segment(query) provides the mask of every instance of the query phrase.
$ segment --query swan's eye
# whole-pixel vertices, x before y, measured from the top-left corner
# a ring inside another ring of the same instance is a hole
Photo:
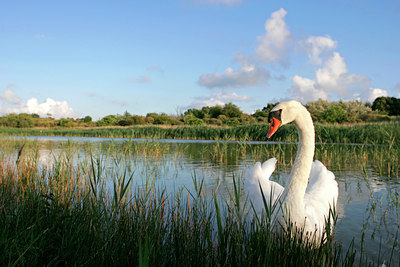
[[[276,111],[271,111],[268,116],[268,122],[271,123],[272,123],[273,119],[274,118],[279,120],[280,122],[281,120],[281,114],[282,110],[278,110]]]

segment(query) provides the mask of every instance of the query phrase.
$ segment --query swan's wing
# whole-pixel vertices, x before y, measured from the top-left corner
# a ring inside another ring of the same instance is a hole
[[[264,204],[261,193],[260,188],[260,184],[267,203],[271,200],[273,204],[283,191],[284,188],[276,182],[270,180],[270,176],[275,169],[276,162],[277,162],[276,158],[272,158],[262,163],[258,162],[247,172],[244,186],[245,192],[248,197],[248,199],[253,205],[257,213],[260,214],[264,208]]]
[[[317,160],[313,162],[311,171],[310,176],[310,180],[306,190],[306,193],[304,199],[305,210],[305,214],[307,218],[308,224],[311,226],[316,226],[318,230],[322,230],[325,224],[325,220],[329,217],[329,210],[335,206],[337,202],[338,194],[338,185],[335,179],[335,175],[324,166],[320,161]]]

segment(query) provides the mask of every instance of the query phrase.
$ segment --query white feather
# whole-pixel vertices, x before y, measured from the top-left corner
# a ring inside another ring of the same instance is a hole
[[[276,203],[279,211],[275,213],[280,225],[284,226],[288,219],[298,227],[304,230],[305,232],[316,233],[316,242],[318,242],[325,229],[326,222],[330,215],[330,210],[334,208],[337,202],[338,196],[338,186],[334,174],[330,171],[318,160],[312,162],[314,154],[315,139],[314,128],[310,114],[298,101],[289,101],[280,104],[273,109],[272,112],[278,110],[281,115],[282,125],[292,122],[296,125],[299,133],[299,148],[286,188],[270,180],[271,175],[275,169],[276,159],[272,158],[262,164],[258,161],[255,165],[247,174],[245,184],[245,191],[254,207],[255,212],[260,216],[265,210],[264,204],[259,186],[261,185],[267,204]]]

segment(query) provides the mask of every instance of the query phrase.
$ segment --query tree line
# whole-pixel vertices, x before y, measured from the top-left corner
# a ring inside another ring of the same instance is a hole
[[[236,105],[232,103],[228,103],[223,106],[218,105],[210,107],[206,106],[200,109],[188,109],[184,112],[178,115],[169,115],[165,113],[149,113],[145,116],[132,114],[127,111],[121,115],[108,115],[94,122],[91,116],[86,116],[78,119],[70,118],[55,119],[50,117],[48,118],[42,118],[37,114],[29,114],[25,113],[15,114],[10,114],[0,117],[0,126],[5,127],[25,128],[40,127],[93,127],[116,126],[147,125],[200,125],[233,126],[254,124],[261,123],[267,123],[268,115],[270,111],[277,103],[269,103],[261,109],[256,110],[253,114],[246,114]],[[305,104],[312,116],[314,122],[325,123],[341,123],[346,122],[350,123],[386,121],[392,120],[394,116],[400,116],[400,99],[392,97],[377,97],[373,103],[365,103],[358,101],[347,101],[329,102],[325,100],[312,101]]]

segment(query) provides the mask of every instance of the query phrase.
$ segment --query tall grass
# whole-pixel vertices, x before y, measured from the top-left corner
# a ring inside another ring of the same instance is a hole
[[[261,218],[257,221],[246,220],[246,210],[239,200],[243,192],[239,183],[235,183],[230,199],[220,199],[216,193],[211,198],[207,197],[203,181],[193,177],[194,189],[193,193],[182,189],[174,193],[168,193],[165,189],[156,187],[150,180],[143,186],[135,186],[132,182],[132,172],[126,170],[114,172],[116,176],[106,178],[106,163],[108,159],[93,151],[87,155],[77,164],[71,154],[76,147],[74,143],[67,144],[51,166],[41,167],[38,161],[37,153],[30,151],[34,144],[26,141],[26,146],[18,161],[7,152],[16,153],[21,143],[13,144],[0,144],[4,149],[0,159],[0,265],[97,265],[106,266],[149,265],[153,266],[182,265],[207,266],[211,265],[248,266],[260,265],[275,266],[313,266],[352,265],[355,261],[356,250],[345,250],[329,235],[325,243],[317,247],[312,243],[303,239],[300,233],[294,235],[286,233],[277,234],[270,231],[268,218]],[[113,190],[107,190],[105,179],[113,179]],[[126,152],[121,155],[121,161],[130,154]]]
[[[66,136],[101,137],[151,138],[205,139],[212,140],[249,140],[260,141],[265,140],[270,125],[262,124],[256,124],[247,126],[227,127],[193,126],[173,127],[167,128],[154,126],[138,127],[121,127],[109,128],[71,129],[61,128],[39,129],[0,128],[0,133],[7,135]],[[398,145],[400,136],[400,122],[393,122],[391,123],[348,125],[344,126],[334,125],[316,125],[316,140],[323,143],[352,143],[387,144]],[[297,132],[294,126],[290,125],[289,127],[283,127],[274,135],[273,140],[278,141],[297,142]]]
[[[123,265],[191,265],[198,266],[221,265],[312,266],[363,265],[371,263],[364,251],[356,251],[352,245],[344,248],[329,235],[324,243],[317,247],[303,238],[301,232],[293,235],[286,232],[278,234],[271,231],[271,216],[249,220],[248,213],[249,207],[239,200],[243,195],[240,180],[235,177],[229,197],[222,197],[218,192],[210,193],[205,187],[206,181],[193,176],[193,191],[182,188],[172,193],[155,185],[150,177],[144,177],[145,183],[138,186],[132,178],[135,169],[134,157],[150,158],[160,169],[166,154],[175,153],[175,158],[178,163],[182,154],[197,161],[209,159],[217,164],[225,163],[234,164],[239,160],[249,158],[256,160],[276,156],[279,160],[278,164],[289,170],[296,152],[296,146],[286,144],[250,146],[245,143],[231,144],[220,142],[201,147],[196,144],[190,146],[179,144],[169,144],[154,142],[125,142],[122,146],[112,142],[96,146],[72,142],[67,142],[55,147],[53,143],[45,143],[48,150],[60,150],[59,154],[51,154],[52,164],[46,167],[40,164],[37,141],[18,139],[0,140],[0,261],[0,265],[103,265],[118,266]],[[352,164],[368,164],[371,160],[378,161],[381,154],[392,153],[389,159],[382,159],[382,172],[398,173],[399,165],[394,146],[389,150],[387,146],[350,146],[339,148],[327,144],[317,146],[317,157],[333,168],[347,168]],[[356,154],[356,159],[351,162],[338,155]],[[387,170],[387,162],[394,166]],[[23,147],[18,159],[18,152]],[[390,265],[390,259],[385,263]]]

